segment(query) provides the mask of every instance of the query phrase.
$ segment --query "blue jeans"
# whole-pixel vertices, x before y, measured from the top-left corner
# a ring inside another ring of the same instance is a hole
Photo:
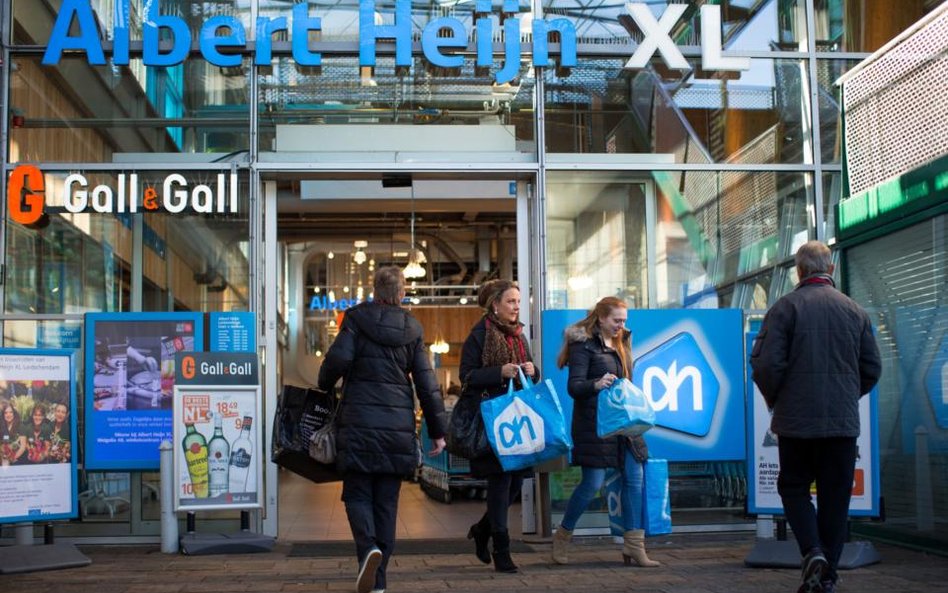
[[[643,482],[644,469],[642,463],[637,461],[627,449],[623,455],[621,503],[622,507],[622,521],[624,530],[642,529]],[[561,524],[564,529],[572,531],[581,516],[588,507],[591,501],[599,495],[605,476],[606,468],[582,467],[582,478],[580,483],[573,492],[567,505],[566,511]]]

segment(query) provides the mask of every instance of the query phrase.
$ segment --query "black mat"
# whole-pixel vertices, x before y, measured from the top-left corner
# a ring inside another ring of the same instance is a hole
[[[473,554],[474,550],[474,541],[463,539],[404,539],[396,541],[395,550],[395,555],[440,555]],[[330,557],[351,556],[355,554],[355,546],[353,542],[302,542],[293,544],[288,556],[293,557]],[[519,541],[511,541],[511,553],[527,553],[535,551],[528,545]]]
[[[0,574],[12,574],[87,566],[91,564],[91,560],[76,549],[74,545],[66,543],[39,545],[16,545],[5,547],[0,547]]]

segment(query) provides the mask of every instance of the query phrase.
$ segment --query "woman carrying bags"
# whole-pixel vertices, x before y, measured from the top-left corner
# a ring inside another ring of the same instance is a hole
[[[582,468],[582,479],[570,498],[561,524],[554,533],[552,559],[557,564],[568,564],[568,546],[574,527],[589,504],[600,493],[607,468],[618,468],[622,473],[621,507],[624,532],[622,554],[625,565],[630,565],[634,561],[638,566],[655,567],[661,564],[649,559],[646,553],[642,525],[643,482],[644,464],[648,457],[647,445],[641,436],[631,437],[619,436],[602,439],[597,436],[597,412],[598,394],[619,378],[632,378],[631,333],[624,327],[627,320],[627,303],[615,297],[605,297],[599,301],[584,319],[566,328],[563,346],[557,360],[558,368],[569,367],[567,391],[574,401],[571,430],[573,439],[572,464]]]
[[[485,312],[483,317],[475,324],[463,345],[459,373],[463,384],[461,398],[476,398],[478,406],[481,400],[496,397],[507,392],[509,380],[514,378],[515,386],[519,390],[518,368],[535,382],[539,377],[539,371],[533,362],[528,343],[522,332],[523,324],[519,321],[520,305],[520,291],[516,284],[508,280],[496,279],[483,284],[478,291],[478,304]],[[510,541],[508,529],[508,509],[520,491],[524,476],[532,473],[532,468],[509,472],[505,472],[494,454],[490,451],[486,455],[470,460],[472,475],[487,479],[487,511],[481,519],[469,529],[468,538],[475,541],[477,557],[486,564],[493,559],[495,571],[511,573],[519,570],[510,557]],[[493,539],[493,553],[488,552],[488,544]]]

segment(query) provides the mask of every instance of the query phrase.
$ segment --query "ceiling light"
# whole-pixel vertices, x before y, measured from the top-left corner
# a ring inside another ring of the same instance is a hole
[[[334,259],[335,255],[333,251],[329,251],[327,255],[327,258],[330,259]]]
[[[449,352],[450,348],[449,344],[440,336],[429,346],[430,351],[434,353],[440,354],[444,354]]]
[[[461,297],[459,301],[461,305],[466,305],[468,302],[468,298],[466,297]]]
[[[353,255],[354,262],[359,265],[365,263],[367,259],[365,252],[361,250],[357,250]]]

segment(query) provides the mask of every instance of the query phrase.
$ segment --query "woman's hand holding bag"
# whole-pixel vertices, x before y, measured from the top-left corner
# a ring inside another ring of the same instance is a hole
[[[655,413],[651,403],[642,390],[637,387],[627,379],[621,378],[616,380],[608,387],[599,392],[597,406],[597,434],[600,439],[619,435],[634,436],[640,435],[654,426],[655,420]]]

